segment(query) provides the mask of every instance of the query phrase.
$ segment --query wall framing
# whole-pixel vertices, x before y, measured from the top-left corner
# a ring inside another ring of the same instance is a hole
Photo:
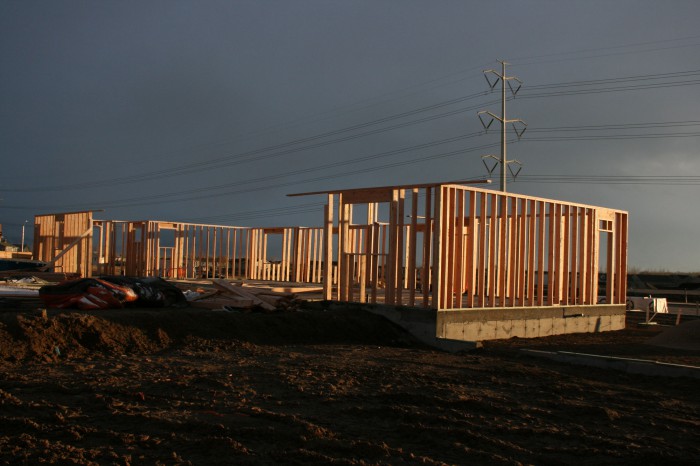
[[[452,183],[442,183],[353,189],[297,194],[326,196],[321,227],[242,227],[147,220],[143,221],[95,220],[92,211],[41,215],[35,217],[34,248],[36,258],[53,264],[57,271],[88,276],[95,274],[123,274],[133,276],[159,276],[179,279],[212,277],[322,284],[325,300],[427,308],[439,310],[584,306],[597,306],[602,296],[606,305],[624,305],[626,301],[628,214],[623,211],[478,188]],[[606,270],[604,288],[600,288],[598,271]]]

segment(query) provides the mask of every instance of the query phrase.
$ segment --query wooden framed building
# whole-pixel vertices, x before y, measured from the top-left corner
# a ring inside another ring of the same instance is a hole
[[[516,336],[532,337],[575,332],[593,332],[625,328],[628,216],[625,211],[489,190],[452,183],[439,183],[298,194],[327,196],[324,218],[325,264],[336,263],[337,275],[331,276],[333,268],[324,268],[324,297],[328,300],[424,308],[436,311],[436,337],[472,341]]]
[[[600,292],[608,304],[624,304],[626,299],[627,235],[627,213],[623,211],[501,192],[453,184],[412,185],[299,194],[303,195],[326,194],[324,237],[327,244],[324,261],[337,263],[339,285],[334,287],[329,268],[324,268],[325,299],[364,302],[426,307],[442,310],[455,309],[563,305],[593,305],[598,303]],[[388,215],[388,222],[379,222],[376,217],[383,204]],[[602,262],[607,279],[602,290],[598,285]]]
[[[438,336],[470,340],[497,337],[483,329],[494,322],[506,322],[528,313],[541,328],[543,320],[559,319],[579,329],[597,325],[610,329],[623,327],[626,296],[628,213],[620,210],[489,190],[455,183],[428,184],[378,187],[295,194],[326,196],[322,227],[243,227],[156,221],[95,220],[91,212],[42,215],[35,218],[34,250],[37,259],[52,263],[60,271],[82,274],[117,274],[179,278],[213,277],[323,284],[324,300],[417,308],[437,311]],[[564,332],[547,328],[535,335]],[[478,322],[468,331],[465,321]],[[589,316],[584,326],[576,317]],[[535,336],[532,331],[524,331],[523,336]]]

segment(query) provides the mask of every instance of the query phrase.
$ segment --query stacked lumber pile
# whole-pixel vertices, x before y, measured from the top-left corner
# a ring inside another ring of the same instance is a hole
[[[217,309],[234,310],[244,312],[265,312],[296,311],[300,302],[294,293],[275,291],[263,288],[258,288],[233,284],[223,279],[212,279],[211,283],[215,289],[209,291],[205,291],[190,299],[188,298],[190,306],[208,309]]]
[[[26,278],[33,278],[47,282],[53,282],[55,283],[71,279],[75,279],[80,277],[80,274],[74,273],[51,272],[33,271],[2,271],[0,274],[0,280],[4,280]]]

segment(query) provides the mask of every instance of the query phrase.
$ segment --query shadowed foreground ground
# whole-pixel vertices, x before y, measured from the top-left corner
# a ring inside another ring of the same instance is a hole
[[[181,310],[153,311],[131,310],[84,314],[76,313],[54,314],[45,319],[33,314],[2,313],[0,322],[0,462],[6,464],[69,463],[86,464],[392,464],[409,463],[444,464],[697,464],[700,460],[700,398],[697,380],[652,378],[529,358],[518,350],[523,347],[574,350],[698,363],[699,352],[662,349],[642,344],[660,329],[633,329],[605,334],[494,342],[475,352],[451,355],[425,348],[379,317],[356,312],[307,312],[270,315]]]

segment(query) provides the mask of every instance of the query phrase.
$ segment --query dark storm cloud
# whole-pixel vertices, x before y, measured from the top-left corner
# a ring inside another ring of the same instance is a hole
[[[478,151],[344,177],[286,185],[305,180],[497,142],[498,134],[359,162],[363,157],[480,130],[476,110],[325,146],[271,156],[264,147],[299,148],[303,144],[282,144],[486,90],[481,71],[501,58],[512,60],[508,73],[519,76],[527,86],[698,69],[700,42],[695,28],[700,6],[694,2],[674,2],[671,6],[655,1],[582,2],[346,1],[290,1],[0,2],[0,148],[2,156],[0,219],[9,235],[17,236],[21,222],[44,210],[61,210],[91,202],[107,207],[104,217],[187,219],[294,204],[284,193],[314,189],[442,180],[485,174]],[[688,200],[698,196],[698,186],[511,184],[513,191],[630,210],[630,263],[644,268],[695,269],[700,259],[688,232],[699,227],[696,217],[687,213]],[[629,140],[535,142],[534,131],[508,151],[525,163],[523,174],[694,174],[699,172],[697,137]],[[508,104],[509,116],[525,118],[531,128],[693,120],[699,107],[697,85],[604,94],[514,100]],[[37,184],[70,186],[92,180],[108,180],[220,159],[215,168],[129,184],[103,183],[96,188],[19,193],[7,189]],[[228,184],[226,188],[167,203],[146,204],[156,195]],[[254,220],[258,223],[319,223],[318,215]],[[353,164],[295,175],[296,171],[345,160]],[[485,95],[465,103],[498,111],[498,105],[485,105],[498,95]],[[141,198],[127,207],[110,207],[109,201]],[[412,120],[408,117],[366,128],[371,129]],[[441,113],[437,110],[418,114],[414,118]],[[249,184],[249,180],[267,177],[268,181]],[[251,153],[268,156],[258,160],[246,155]]]

